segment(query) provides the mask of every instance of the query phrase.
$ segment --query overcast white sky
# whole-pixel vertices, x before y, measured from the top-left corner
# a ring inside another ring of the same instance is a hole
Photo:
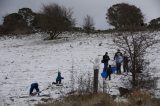
[[[109,26],[105,18],[106,17],[105,15],[107,11],[108,8],[114,4],[123,2],[135,5],[140,8],[145,16],[145,18],[146,22],[150,21],[150,20],[155,18],[160,17],[160,0],[0,0],[0,24],[4,23],[3,22],[3,17],[7,14],[14,13],[12,12],[17,12],[19,8],[27,7],[31,8],[34,12],[37,12],[41,10],[42,4],[57,3],[61,5],[63,5],[68,8],[72,8],[72,9],[74,13],[73,15],[76,20],[78,26],[82,26],[83,22],[83,19],[87,14],[94,18],[95,26],[98,29],[105,29],[109,28]]]

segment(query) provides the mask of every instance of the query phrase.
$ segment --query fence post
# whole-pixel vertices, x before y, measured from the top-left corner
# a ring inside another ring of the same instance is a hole
[[[94,71],[94,79],[93,86],[94,84],[93,89],[94,93],[97,93],[98,89],[98,75],[99,71],[100,70],[96,69]]]

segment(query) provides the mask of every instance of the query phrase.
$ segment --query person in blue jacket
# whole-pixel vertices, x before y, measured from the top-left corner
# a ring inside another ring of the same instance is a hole
[[[123,61],[123,56],[119,49],[118,50],[115,54],[114,59],[116,61],[117,73],[117,74],[121,74],[121,65]]]

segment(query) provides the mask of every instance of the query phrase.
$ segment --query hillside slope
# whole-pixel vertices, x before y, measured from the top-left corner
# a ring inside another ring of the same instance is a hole
[[[93,65],[90,61],[95,59],[98,55],[101,60],[106,51],[108,52],[111,59],[110,64],[114,64],[113,59],[114,53],[116,52],[117,48],[112,41],[113,39],[110,34],[106,35],[100,35],[100,37],[79,37],[74,39],[66,40],[44,41],[41,34],[36,34],[20,39],[9,39],[9,38],[5,40],[1,39],[0,42],[0,99],[0,103],[3,105],[9,104],[13,106],[28,106],[28,104],[32,104],[36,103],[44,97],[24,97],[28,95],[28,93],[30,84],[34,81],[38,82],[41,90],[46,88],[51,85],[52,82],[55,81],[58,71],[60,71],[65,79],[62,82],[64,86],[59,88],[55,87],[44,91],[43,94],[49,94],[51,98],[56,98],[63,95],[71,90],[71,70],[75,71],[74,72],[74,77],[76,78],[81,75],[83,75],[87,77],[87,73],[90,73],[91,77],[93,77]],[[128,76],[112,74],[112,81],[106,80],[106,83],[109,89],[105,91],[113,95],[118,95],[119,93],[117,89],[119,86],[123,86],[122,81],[127,80]],[[145,57],[151,60],[150,67],[155,67],[155,72],[151,72],[156,76],[160,76],[160,72],[157,71],[160,70],[159,62],[160,64],[160,57],[159,53],[160,45],[159,43],[154,50],[158,49],[157,52],[150,53]],[[100,90],[102,90],[102,79],[99,73],[99,82]],[[102,72],[103,64],[101,64],[100,69],[100,74]],[[158,34],[160,32],[155,32]],[[160,88],[160,85],[157,86]]]

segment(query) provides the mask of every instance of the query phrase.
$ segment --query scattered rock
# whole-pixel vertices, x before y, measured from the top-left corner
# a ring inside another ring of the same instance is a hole
[[[120,96],[124,96],[130,93],[132,91],[126,88],[120,87],[119,87]]]
[[[38,101],[34,99],[29,100],[33,102],[36,101]]]
[[[76,93],[78,91],[71,91],[67,93],[67,95],[71,95]]]
[[[54,99],[50,98],[42,98],[41,101],[46,102],[52,101]]]
[[[80,42],[79,45],[82,45],[82,42]]]
[[[9,77],[5,77],[5,80],[9,79],[7,78]]]
[[[14,100],[11,96],[10,99],[13,103],[14,101]]]
[[[70,44],[70,48],[73,48],[72,44],[71,46]]]
[[[54,93],[57,94],[61,94],[58,92]]]
[[[99,43],[99,46],[102,46],[102,43]]]

